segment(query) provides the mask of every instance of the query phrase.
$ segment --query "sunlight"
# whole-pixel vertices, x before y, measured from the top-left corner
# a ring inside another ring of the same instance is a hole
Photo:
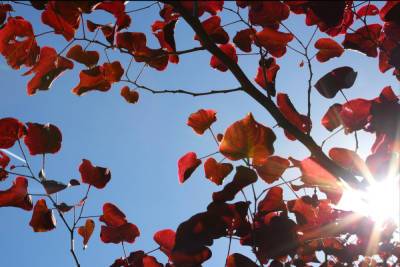
[[[393,177],[389,177],[383,181],[373,183],[372,185],[368,187],[366,191],[351,190],[346,190],[338,206],[341,209],[354,211],[370,217],[378,224],[382,224],[385,220],[393,220],[398,225],[400,225],[400,200],[399,175]]]

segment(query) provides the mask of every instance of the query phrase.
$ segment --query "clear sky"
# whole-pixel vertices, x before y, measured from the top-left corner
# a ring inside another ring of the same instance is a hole
[[[135,105],[128,104],[118,95],[123,83],[115,84],[108,93],[91,92],[81,97],[72,94],[71,90],[79,81],[78,72],[82,67],[78,64],[53,83],[51,90],[27,97],[26,86],[29,77],[19,76],[26,70],[12,71],[1,57],[0,62],[1,117],[14,117],[26,122],[52,123],[58,126],[63,134],[62,150],[57,154],[48,156],[46,173],[48,177],[66,182],[72,178],[79,178],[78,166],[83,158],[91,160],[95,165],[110,167],[112,174],[111,182],[102,190],[92,190],[87,206],[86,215],[100,215],[103,202],[112,202],[122,209],[130,220],[141,229],[141,235],[134,244],[126,246],[129,252],[140,249],[147,251],[157,247],[152,238],[154,232],[167,228],[176,229],[180,223],[196,213],[204,211],[211,199],[211,193],[221,189],[204,178],[203,167],[199,168],[185,184],[179,185],[177,175],[177,159],[188,151],[195,151],[200,157],[218,150],[209,133],[199,137],[185,124],[189,114],[201,108],[211,108],[217,110],[217,121],[213,126],[215,132],[221,132],[233,122],[252,112],[258,121],[270,127],[276,124],[264,109],[243,93],[192,98],[184,95],[154,95],[141,91],[139,103]],[[32,213],[13,208],[0,208],[0,245],[1,251],[0,266],[73,266],[67,232],[59,219],[57,230],[46,233],[34,233],[28,224]],[[164,73],[146,68],[139,82],[150,87],[160,89],[184,89],[196,91],[234,88],[239,85],[229,72],[222,73],[209,67],[210,54],[203,51],[180,57],[179,65],[170,64]],[[383,87],[389,85],[399,94],[398,82],[390,74],[379,73],[377,58],[368,58],[353,51],[346,51],[343,56],[322,64],[314,61],[314,83],[327,72],[334,68],[347,65],[352,67],[359,73],[354,86],[345,92],[349,98],[359,97],[370,98],[377,96]],[[289,93],[294,104],[301,113],[306,113],[307,67],[299,68],[302,57],[289,50],[285,56],[277,61],[281,67],[276,82],[278,91]],[[96,229],[87,249],[83,252],[80,237],[76,237],[76,250],[83,266],[107,266],[123,254],[121,246],[101,243],[99,236],[100,223],[96,220]],[[340,95],[329,101],[313,90],[312,99],[313,134],[319,143],[330,133],[318,123],[330,104],[344,101]],[[152,22],[158,18],[158,6],[133,14],[130,31],[143,31],[147,33],[148,41],[152,47],[158,46],[156,38],[150,34]],[[276,155],[290,156],[300,159],[309,155],[300,143],[287,140],[280,128],[274,128],[279,140],[275,144]],[[179,21],[176,30],[176,39],[178,51],[200,45],[193,40],[193,33],[183,21]],[[294,15],[284,23],[304,41],[308,41],[314,28],[305,26],[303,15]],[[220,238],[213,246],[213,257],[203,266],[223,266],[228,240]],[[33,22],[36,34],[50,29],[39,22],[40,12],[18,5],[15,12]],[[240,56],[239,63],[251,78],[256,76],[258,56]],[[354,148],[354,137],[340,134],[327,143],[326,150],[333,145]],[[63,38],[52,35],[39,37],[39,44],[54,46],[59,51],[66,44]],[[84,187],[69,189],[59,194],[59,199],[67,201],[78,200],[84,193]],[[361,135],[360,154],[367,156],[372,139],[372,135]],[[99,11],[92,17],[95,22],[113,21],[112,17]],[[111,60],[119,60],[127,66],[127,58],[111,52]],[[225,28],[230,33],[234,33],[245,26],[235,24]],[[232,252],[250,252],[249,247],[241,248],[234,242]],[[230,14],[222,16],[222,24],[236,20]],[[142,65],[135,64],[131,71],[131,77],[135,77]],[[39,170],[39,158],[30,158],[35,170]],[[13,178],[1,183],[0,190],[8,188]],[[268,185],[261,181],[255,186],[258,192]],[[293,171],[286,174],[287,179],[297,178],[298,173]],[[128,9],[147,5],[142,2],[128,5]],[[31,183],[30,193],[38,193],[39,188]],[[157,251],[155,255],[163,263],[167,259]],[[290,192],[285,192],[285,199],[293,198]],[[318,33],[315,40],[326,35]],[[299,47],[294,40],[291,45]],[[225,3],[231,7],[236,3]],[[103,54],[101,62],[106,61]],[[13,152],[20,154],[14,147]]]

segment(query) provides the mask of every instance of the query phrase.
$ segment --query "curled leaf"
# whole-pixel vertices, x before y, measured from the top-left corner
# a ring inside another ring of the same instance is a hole
[[[91,219],[87,219],[84,226],[79,227],[78,230],[78,234],[83,237],[83,240],[84,250],[87,246],[87,244],[94,230],[95,226],[95,224],[93,220]]]
[[[188,152],[178,160],[178,175],[179,181],[181,184],[185,182],[191,175],[201,163],[201,160],[197,158],[197,157],[196,153],[192,152]]]

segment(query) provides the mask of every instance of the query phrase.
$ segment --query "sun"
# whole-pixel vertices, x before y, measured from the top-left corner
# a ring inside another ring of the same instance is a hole
[[[362,214],[371,218],[378,224],[380,224],[388,220],[391,220],[400,227],[400,182],[398,174],[397,176],[387,178],[382,181],[372,183],[365,191],[349,189],[345,191],[341,200],[337,207],[341,209],[350,210]]]

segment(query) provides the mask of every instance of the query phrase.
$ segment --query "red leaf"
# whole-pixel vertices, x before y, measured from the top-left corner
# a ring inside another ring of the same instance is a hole
[[[197,157],[196,153],[192,152],[188,152],[178,160],[178,175],[179,181],[181,184],[185,182],[191,175],[201,163],[201,160],[197,158]]]
[[[378,40],[381,32],[382,26],[379,24],[369,24],[371,25],[364,26],[358,29],[353,33],[346,33],[344,41],[342,43],[345,49],[353,49],[365,54],[370,57],[377,57],[378,53],[377,51],[378,45]]]
[[[269,190],[264,199],[259,202],[258,205],[258,212],[260,212],[264,215],[265,215],[271,212],[278,211],[282,211],[286,210],[286,206],[283,200],[283,189],[280,187],[274,187]]]
[[[356,152],[343,148],[339,148],[335,147],[335,148],[330,149],[329,154],[330,158],[340,166],[351,171],[352,172],[357,175],[360,175],[366,177],[370,176],[370,174],[368,168],[365,163]]]
[[[80,24],[80,16],[81,14],[79,9],[74,2],[64,1],[49,1],[46,5],[45,9],[42,14],[41,18],[43,23],[53,28],[56,34],[62,34],[66,40],[69,41],[73,39],[78,28]]]
[[[10,158],[4,152],[0,150],[0,181],[1,181],[5,180],[8,176],[8,172],[4,170],[8,165],[10,161]]]
[[[342,186],[337,178],[320,165],[315,159],[310,157],[300,161],[298,161],[292,158],[289,159],[295,167],[299,167],[302,174],[301,179],[306,185],[311,186],[317,186],[320,190],[320,191],[324,192],[331,201],[336,204],[340,200],[343,190]]]
[[[259,163],[255,167],[256,170],[258,175],[266,182],[270,184],[274,182],[280,178],[286,169],[290,166],[290,162],[286,159],[278,156],[272,156]]]
[[[235,47],[230,43],[226,44],[219,45],[219,47],[222,51],[226,55],[233,61],[237,63],[238,62],[238,58],[237,56]],[[228,69],[228,67],[214,55],[211,58],[210,63],[211,67],[219,70],[223,72],[227,71]]]
[[[250,2],[249,15],[248,13],[250,23],[255,25],[259,25],[265,27],[269,27],[277,29],[281,21],[286,20],[289,16],[290,10],[289,12],[289,7],[285,4],[281,2],[277,1],[266,1],[264,2]]]
[[[350,133],[362,129],[367,124],[370,113],[371,105],[371,101],[359,98],[355,99],[349,101],[342,105],[342,108],[340,114],[340,118],[342,119],[342,123],[345,128],[346,133]]]
[[[220,11],[222,10],[224,3],[225,2],[220,0],[218,1],[200,1],[197,3],[197,16],[200,17],[206,12],[210,13],[211,15],[215,15]],[[194,1],[183,1],[179,3],[186,9],[186,10],[192,14],[194,14]]]
[[[164,252],[167,256],[170,255],[175,245],[175,231],[170,229],[164,229],[166,230],[161,230],[156,232],[153,237],[154,241],[160,246],[160,250]]]
[[[151,67],[159,71],[161,71],[165,70],[168,64],[169,58],[169,56],[165,50],[161,49],[153,49],[145,47],[147,48],[143,51],[139,51],[134,54],[135,61],[138,62],[144,62],[150,66]]]
[[[127,49],[129,52],[134,53],[138,51],[144,51],[146,48],[147,39],[145,34],[141,32],[121,32],[123,33],[118,33],[116,37],[116,43],[117,47]]]
[[[308,117],[299,113],[298,112],[293,105],[290,100],[287,94],[282,93],[278,93],[277,98],[277,104],[279,109],[287,120],[289,121],[301,131],[304,133],[306,133],[310,132],[311,128],[312,127],[311,122]],[[293,141],[297,139],[291,134],[291,133],[285,130],[285,134],[288,139]]]
[[[363,17],[366,16],[373,16],[379,14],[379,10],[374,4],[368,3],[360,8],[357,12],[357,18]]]
[[[208,158],[205,163],[204,166],[205,174],[206,178],[218,185],[222,184],[224,178],[230,174],[233,169],[233,168],[232,164],[228,163],[219,163],[213,158]]]
[[[251,48],[253,41],[254,35],[256,32],[254,29],[250,28],[239,31],[236,34],[234,38],[233,37],[233,42],[237,47],[243,51],[248,53],[251,52]]]
[[[188,119],[187,124],[188,126],[192,127],[195,132],[200,135],[204,134],[205,131],[210,128],[211,125],[217,120],[216,115],[216,111],[215,111],[211,109],[204,110],[206,109],[201,109],[196,112],[191,114]]]
[[[62,136],[61,132],[55,125],[49,124],[27,123],[28,128],[27,133],[24,138],[24,141],[29,150],[31,155],[34,155],[51,153],[53,154],[58,152],[61,148]]]
[[[381,9],[379,14],[382,20],[386,22],[394,22],[398,24],[400,24],[400,20],[398,15],[400,10],[400,2],[398,1],[387,1],[383,7]]]
[[[52,82],[60,76],[65,70],[73,68],[73,62],[63,57],[58,55],[55,49],[50,47],[42,47],[40,51],[40,55],[39,60],[30,70],[23,74],[24,75],[35,74],[32,79],[28,82],[27,89],[28,95],[32,95],[36,93],[37,90],[48,90],[51,86]]]
[[[257,181],[257,174],[253,170],[243,166],[238,166],[240,167],[236,167],[236,171],[235,175],[233,179],[230,183],[226,184],[224,188],[220,191],[218,192],[214,192],[212,196],[213,200],[213,201],[220,202],[224,202],[229,201],[234,199],[236,194],[245,187]]]
[[[227,258],[226,267],[257,267],[258,265],[244,255],[237,253],[236,253],[229,255]]]
[[[129,256],[126,258],[120,258],[116,260],[115,261],[111,266],[112,267],[131,267],[135,266],[140,267],[163,267],[163,265],[158,262],[155,257],[145,254],[144,251],[138,250],[140,251],[131,252]]]
[[[12,118],[2,118],[4,119],[0,119],[0,148],[5,149],[11,148],[15,143],[17,140],[23,136],[25,131],[25,127],[23,123],[22,123],[16,119]]]
[[[122,1],[111,1],[107,2],[102,2],[94,8],[97,10],[103,10],[112,14],[116,19],[116,24],[118,27],[118,31],[122,29],[127,28],[130,26],[131,20],[130,16],[125,12],[125,3]]]
[[[342,105],[336,103],[329,107],[328,111],[326,112],[321,121],[322,124],[327,130],[332,131],[338,127],[342,124],[342,119],[341,121],[340,113],[342,109]]]
[[[261,31],[256,33],[256,43],[266,48],[271,55],[275,57],[282,57],[286,52],[286,47],[289,42],[293,40],[293,35],[289,33],[280,32],[274,29],[266,27]]]
[[[120,94],[127,102],[132,104],[137,103],[137,102],[139,99],[139,94],[138,92],[134,90],[130,90],[128,86],[124,86],[121,90]]]
[[[350,88],[354,83],[357,76],[357,72],[355,72],[351,67],[345,66],[344,67],[340,67],[333,70],[329,72],[319,79],[314,86],[318,91],[321,95],[327,98],[333,98],[340,90]]]
[[[317,25],[321,32],[325,32],[331,36],[336,36],[336,35],[345,33],[349,26],[351,26],[353,22],[353,17],[352,6],[351,1],[287,1],[287,3],[290,7],[291,11],[297,14],[306,14],[306,25],[310,26],[313,25]]]
[[[27,190],[28,186],[28,182],[26,178],[20,176],[15,179],[12,186],[9,189],[4,191],[0,191],[0,207],[17,207],[29,211],[33,208],[31,196],[28,194]]]
[[[176,47],[174,35],[175,23],[176,25],[177,20],[170,20],[169,22],[157,21],[153,22],[152,29],[153,33],[157,38],[162,48],[166,49],[169,52],[176,52]],[[180,58],[176,55],[170,55],[169,57],[169,61],[173,63],[178,63]]]
[[[344,51],[343,47],[331,38],[320,38],[315,44],[315,48],[319,49],[318,53],[316,55],[318,61],[321,62],[325,62],[332,58],[336,57],[340,57]]]
[[[87,219],[84,226],[79,227],[78,230],[78,234],[83,237],[83,243],[85,249],[87,246],[87,244],[94,230],[95,226],[95,224],[93,220],[91,219]]]
[[[208,35],[213,41],[214,42],[218,44],[227,44],[229,41],[229,36],[225,30],[221,27],[221,18],[218,16],[212,16],[206,20],[202,22],[202,25],[204,29]],[[202,43],[198,36],[196,34],[194,38],[193,39],[198,40]]]
[[[7,16],[7,12],[13,11],[12,6],[9,4],[0,4],[0,25],[2,25],[5,21]]]
[[[111,178],[111,173],[109,169],[107,168],[97,166],[93,166],[91,162],[89,160],[83,159],[81,164],[79,167],[79,171],[81,175],[82,181],[82,182],[93,186],[99,189],[100,189],[104,188]]]
[[[79,75],[80,79],[79,83],[76,87],[72,89],[72,92],[77,95],[80,96],[89,91],[94,90],[102,91],[104,92],[109,90],[114,82],[119,82],[124,72],[124,70],[121,65],[119,61],[115,61],[111,63],[105,63],[101,66],[97,66],[91,69],[87,70],[82,70]]]
[[[74,60],[89,67],[89,68],[94,66],[98,63],[99,57],[99,53],[96,51],[87,51],[82,49],[81,45],[74,45],[68,52],[66,56],[69,58]]]
[[[41,199],[36,202],[36,203],[34,207],[32,217],[30,221],[29,225],[33,228],[34,232],[45,232],[53,230],[56,226],[56,220],[53,214],[52,210],[48,209],[45,199]]]
[[[99,29],[101,30],[105,38],[110,44],[110,45],[114,46],[114,39],[116,34],[118,34],[116,31],[116,25],[110,24],[108,24],[104,25],[95,23],[89,20],[87,20],[87,27],[90,32],[93,32]]]
[[[258,68],[257,74],[254,80],[263,88],[267,90],[267,92],[272,96],[276,96],[275,81],[277,73],[280,68],[280,67],[276,62],[275,58],[271,57],[266,60],[262,60],[260,65]],[[265,70],[265,75],[264,73]]]
[[[7,22],[0,30],[0,52],[6,59],[8,65],[15,69],[19,69],[23,65],[30,67],[34,65],[37,61],[37,58],[39,54],[39,48],[36,42],[33,31],[31,23],[21,17],[10,17]]]
[[[228,127],[220,144],[219,151],[226,157],[231,160],[237,160],[247,158],[252,158],[256,162],[264,159],[271,155],[274,151],[273,144],[276,140],[276,136],[271,129],[255,121],[252,114],[250,113],[243,119],[234,123]]]
[[[129,223],[126,219],[125,214],[121,211],[114,205],[110,203],[105,203],[103,206],[103,215],[98,219],[106,224],[101,226],[101,231],[100,235],[101,239],[104,243],[113,243],[117,244],[123,242],[134,243],[135,240],[140,234],[139,230],[135,224]]]

